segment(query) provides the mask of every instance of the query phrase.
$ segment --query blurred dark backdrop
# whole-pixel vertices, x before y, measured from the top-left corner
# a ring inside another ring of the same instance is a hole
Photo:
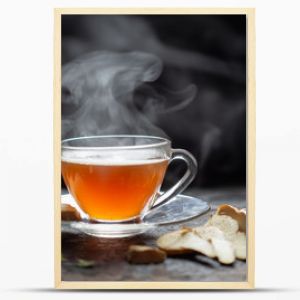
[[[156,109],[148,110],[147,101],[141,95],[147,93],[149,86],[145,87],[141,86],[135,92],[135,106],[141,112],[153,123],[164,131],[168,137],[172,140],[173,148],[184,148],[193,153],[199,164],[199,172],[193,186],[208,186],[245,185],[246,171],[246,17],[242,15],[141,15],[137,16],[99,15],[63,15],[62,20],[62,64],[64,65],[89,52],[101,50],[124,53],[131,51],[140,51],[153,54],[160,58],[163,64],[163,70],[161,75],[155,82],[151,83],[149,93],[153,93],[152,87],[161,97],[157,96],[165,104],[153,104]],[[66,117],[68,113],[64,91],[62,91],[62,119]],[[183,172],[180,166],[174,165],[171,171],[178,176]],[[197,88],[194,94],[188,87],[192,85]],[[175,179],[167,178],[167,182]]]

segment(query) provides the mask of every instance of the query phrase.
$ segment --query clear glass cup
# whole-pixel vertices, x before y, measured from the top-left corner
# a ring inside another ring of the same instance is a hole
[[[188,151],[181,149],[172,149],[170,141],[164,138],[151,136],[129,135],[112,135],[108,136],[99,136],[81,137],[63,140],[61,144],[62,174],[69,191],[81,209],[93,222],[109,224],[119,224],[131,222],[140,222],[147,213],[163,205],[187,188],[197,173],[197,163],[194,157]],[[160,188],[168,166],[174,160],[183,160],[187,166],[187,170],[181,179],[167,191],[161,193]]]

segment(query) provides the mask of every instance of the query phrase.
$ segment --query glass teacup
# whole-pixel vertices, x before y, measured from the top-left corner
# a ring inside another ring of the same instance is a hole
[[[180,193],[188,186],[195,176],[197,171],[197,164],[195,159],[188,151],[180,149],[172,149],[170,141],[161,137],[130,135],[112,135],[110,136],[97,136],[73,138],[62,141],[61,155],[62,161],[62,175],[69,191],[83,212],[93,221],[106,224],[111,223],[138,222],[150,211],[164,204]],[[163,194],[160,190],[168,164],[175,159],[183,160],[187,165],[187,169],[183,177],[172,187]]]

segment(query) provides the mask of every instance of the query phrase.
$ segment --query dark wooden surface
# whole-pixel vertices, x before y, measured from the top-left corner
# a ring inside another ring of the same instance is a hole
[[[132,265],[127,262],[125,258],[128,246],[132,244],[138,244],[155,245],[155,240],[163,233],[177,229],[183,226],[198,226],[206,222],[210,214],[179,225],[164,226],[135,237],[119,239],[103,239],[81,234],[66,232],[62,232],[62,280],[65,281],[207,281],[246,281],[246,262],[240,261],[236,261],[233,265],[227,266],[221,264],[217,261],[201,255],[189,255],[174,257],[168,257],[165,262],[160,264],[140,265]],[[186,194],[200,197],[211,204],[213,213],[219,204],[226,203],[232,204],[240,208],[246,207],[246,196],[245,189],[239,188],[204,190],[189,190]],[[77,262],[81,259],[94,262],[92,266],[86,267]]]

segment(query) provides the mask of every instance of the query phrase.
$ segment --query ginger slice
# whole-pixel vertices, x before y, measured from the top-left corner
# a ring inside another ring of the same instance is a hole
[[[202,226],[193,228],[193,232],[194,232],[202,238],[206,240],[209,240],[213,238],[221,239],[225,239],[224,233],[217,227],[215,226],[210,226],[206,225],[208,226]]]
[[[80,213],[72,206],[68,204],[62,204],[61,207],[61,220],[66,221],[80,221],[81,219]]]
[[[216,257],[216,254],[212,245],[209,241],[204,239],[197,235],[193,232],[188,232],[179,240],[178,245],[180,245],[185,249],[192,250],[200,253],[212,258]]]
[[[182,229],[164,234],[165,235],[160,236],[156,242],[157,246],[161,249],[167,252],[168,255],[173,255],[189,253],[192,251],[190,250],[184,249],[183,247],[179,246],[181,237],[188,232],[192,231],[191,230],[190,228],[182,228]]]
[[[192,228],[184,228],[180,230],[168,233],[162,236],[156,241],[159,248],[167,252],[168,255],[173,254],[183,254],[189,252],[198,252],[212,258],[217,258],[222,264],[232,264],[236,258],[241,259],[246,259],[246,214],[245,210],[241,210],[229,205],[225,204],[218,207],[216,214],[213,215],[204,226]]]
[[[243,260],[245,260],[247,256],[247,245],[246,234],[243,232],[237,232],[234,239],[232,241],[235,252],[236,259],[237,258]]]
[[[225,239],[212,238],[211,241],[212,244],[218,259],[218,261],[224,264],[230,264],[234,263],[236,257],[235,255],[235,251],[232,243]]]
[[[146,246],[142,245],[131,245],[128,250],[127,255],[127,261],[133,264],[146,264],[157,263],[161,263],[165,260],[166,256],[166,253],[155,247]]]
[[[246,258],[246,243],[247,241],[245,232],[243,232],[239,231],[240,227],[238,221],[230,216],[226,215],[220,215],[216,214],[211,217],[211,218],[205,226],[205,227],[209,227],[214,226],[218,228],[223,232],[225,239],[232,243],[233,249],[234,249],[235,257],[238,259],[245,260]],[[197,228],[198,232],[200,229]],[[215,248],[216,252],[217,254],[217,250]]]
[[[218,207],[216,214],[219,215],[225,215],[229,216],[237,221],[239,225],[239,231],[246,232],[246,210],[244,209],[239,210],[239,209],[233,206],[227,204],[223,204]]]
[[[214,250],[210,242],[202,238],[198,235],[193,232],[191,228],[183,228],[183,229],[173,232],[168,233],[163,235],[157,240],[157,244],[160,249],[162,249],[171,255],[176,254],[183,254],[188,252],[195,251],[203,254],[209,257],[215,257],[216,255]]]
[[[214,226],[201,226],[203,227],[198,227],[194,229],[194,232],[202,238],[208,241],[210,241],[213,247],[217,257],[219,261],[220,262],[224,264],[232,264],[235,260],[235,253],[234,248],[231,242],[227,240],[226,241],[225,235],[220,229]]]
[[[224,234],[226,240],[232,241],[238,231],[239,227],[239,225],[237,221],[229,216],[225,215],[220,215],[214,214],[208,221],[205,225],[206,226],[212,226],[216,227],[222,231]]]

